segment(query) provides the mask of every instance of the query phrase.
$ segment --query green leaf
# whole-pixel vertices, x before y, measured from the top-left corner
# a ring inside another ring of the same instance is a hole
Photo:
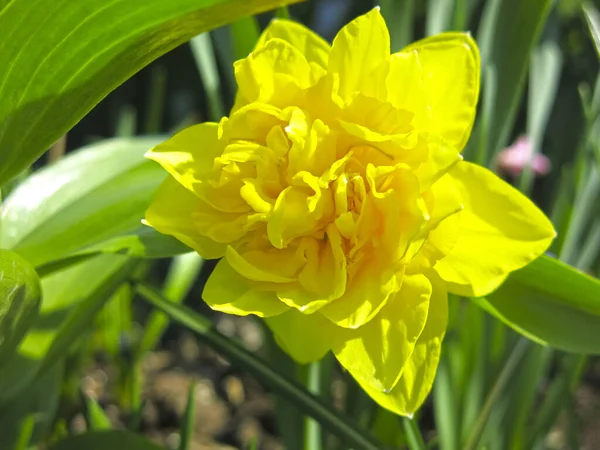
[[[209,33],[204,33],[193,38],[190,42],[190,46],[199,72],[209,105],[210,117],[211,121],[219,121],[225,113],[224,103],[221,92],[221,80],[218,70],[212,42]]]
[[[107,430],[112,428],[110,420],[98,403],[92,398],[91,398],[82,392],[81,395],[83,401],[85,405],[84,413],[88,429],[95,430]]]
[[[556,38],[552,37],[546,39],[537,46],[532,53],[529,85],[527,127],[527,135],[534,153],[528,158],[532,159],[540,152],[548,121],[553,108],[557,93],[563,62],[562,54]],[[526,164],[518,182],[518,186],[521,191],[528,195],[533,185],[534,173],[531,164]]]
[[[3,45],[0,54],[0,120],[0,185],[4,184],[30,165],[111,91],[153,60],[196,35],[242,17],[264,11],[296,0],[147,0],[141,4],[127,0],[94,0],[61,2],[52,0],[12,0],[0,15],[0,27]]]
[[[204,260],[196,253],[188,253],[174,258],[167,274],[164,286],[163,292],[166,298],[176,303],[181,303],[189,293],[198,277],[204,263]],[[144,328],[144,333],[138,346],[138,353],[136,356],[139,361],[146,353],[153,350],[159,342],[169,322],[169,318],[159,311],[153,311],[146,322]]]
[[[241,59],[247,57],[249,53],[253,50],[259,38],[260,32],[259,26],[256,17],[245,17],[234,22],[230,25],[231,29],[234,52],[236,59]]]
[[[536,342],[570,352],[581,353],[600,354],[600,281],[585,274],[553,258],[542,256],[524,268],[513,273],[497,291],[485,298],[475,299],[478,304],[513,328]]]
[[[180,324],[193,331],[205,342],[217,351],[221,353],[231,361],[261,380],[275,392],[290,401],[298,408],[318,421],[323,427],[335,434],[351,448],[358,450],[376,450],[380,447],[375,443],[366,431],[357,430],[356,426],[348,421],[341,412],[337,412],[313,395],[300,385],[287,377],[282,376],[276,369],[262,361],[256,356],[246,350],[217,331],[210,320],[181,305],[176,304],[165,298],[153,288],[144,284],[138,284],[136,287],[139,294],[146,300]]]
[[[41,283],[44,294],[39,316],[22,341],[18,349],[9,362],[0,372],[0,402],[12,397],[28,387],[32,380],[66,355],[70,347],[80,342],[81,334],[89,328],[96,308],[100,308],[106,299],[128,278],[135,267],[130,258],[118,255],[101,255],[46,277]]]
[[[446,31],[450,28],[450,24],[452,16],[455,0],[431,0],[427,3],[426,30],[426,35],[429,36]]]
[[[411,450],[426,450],[425,444],[417,423],[416,419],[412,418],[403,417],[402,422],[407,441],[408,447]]]
[[[536,42],[543,28],[552,5],[552,0],[490,0],[486,3],[477,38],[481,52],[481,67],[490,67],[496,71],[495,78],[497,82],[496,101],[496,108],[494,114],[494,125],[490,130],[490,144],[493,152],[504,145],[512,129],[525,82],[530,56]]]
[[[196,399],[196,390],[197,386],[194,380],[188,390],[188,395],[186,407],[180,430],[180,442],[177,450],[190,450],[194,431],[194,430]]]
[[[167,175],[157,164],[142,157],[149,148],[165,139],[159,137],[121,138],[108,140],[85,147],[32,175],[7,197],[0,214],[0,247],[9,248],[26,258],[36,267],[72,256],[100,252],[111,252],[150,257],[161,257],[189,251],[184,245],[141,224],[141,220],[155,190]]]
[[[40,282],[34,269],[24,259],[14,252],[0,249],[0,367],[8,360],[38,315],[41,298]]]
[[[21,426],[17,440],[14,447],[14,450],[27,450],[32,436],[35,423],[35,416],[32,414],[30,414],[22,421]]]
[[[595,6],[591,3],[585,2],[583,6],[583,10],[590,32],[595,44],[595,47],[599,57],[600,57],[600,15],[598,11]]]
[[[102,431],[93,431],[82,434],[70,436],[62,440],[55,445],[50,447],[50,450],[105,450],[109,449],[114,450],[164,450],[164,449],[146,438],[142,436],[128,431],[118,430],[104,430]]]
[[[46,372],[17,397],[8,402],[3,402],[0,407],[0,448],[5,449],[26,449],[47,435],[54,421],[59,404],[64,374],[64,365],[60,362]]]
[[[381,12],[384,17],[389,28],[391,51],[394,52],[399,51],[413,41],[413,28],[415,4],[414,0],[381,0],[379,3],[381,7]]]

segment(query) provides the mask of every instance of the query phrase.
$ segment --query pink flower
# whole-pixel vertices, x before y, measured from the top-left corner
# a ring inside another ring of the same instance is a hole
[[[529,163],[535,175],[545,175],[550,171],[551,165],[550,161],[544,154],[533,154],[533,148],[530,141],[526,136],[522,136],[511,146],[501,151],[496,162],[498,170],[513,176],[518,176]]]

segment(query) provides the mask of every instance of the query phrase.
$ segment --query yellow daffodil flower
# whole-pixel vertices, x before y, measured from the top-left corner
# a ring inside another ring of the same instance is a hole
[[[150,151],[147,156],[162,165],[169,175],[146,213],[146,223],[162,233],[174,236],[206,258],[221,258],[206,285],[202,298],[215,310],[238,315],[254,314],[265,319],[280,346],[301,364],[317,360],[330,350],[377,403],[401,415],[411,415],[423,402],[432,386],[447,322],[447,292],[468,296],[484,296],[498,287],[511,271],[521,268],[545,251],[556,234],[550,222],[527,198],[485,168],[463,161],[460,154],[471,132],[479,90],[479,54],[475,43],[467,33],[446,33],[421,40],[390,56],[389,34],[378,8],[344,26],[331,46],[307,28],[288,20],[273,20],[250,55],[234,64],[239,91],[231,114],[218,123],[205,123],[190,127]]]

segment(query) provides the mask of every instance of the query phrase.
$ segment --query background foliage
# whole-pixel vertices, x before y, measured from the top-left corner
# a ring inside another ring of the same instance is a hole
[[[329,39],[349,20],[375,6],[368,0],[312,0],[253,17],[290,1],[266,0],[111,0],[0,0],[0,183],[3,201],[0,212],[0,449],[188,449],[228,447],[301,450],[402,448],[479,449],[599,449],[600,443],[600,335],[600,83],[598,72],[600,17],[594,4],[571,0],[380,0],[395,51],[413,40],[445,30],[468,30],[475,36],[482,53],[482,90],[478,118],[464,157],[499,170],[497,155],[519,136],[526,135],[534,151],[550,157],[553,170],[542,178],[526,168],[515,176],[504,174],[548,213],[559,233],[550,253],[513,275],[498,291],[484,299],[451,299],[451,318],[433,394],[414,420],[399,418],[377,407],[330,357],[304,368],[297,366],[275,346],[268,330],[252,318],[232,318],[210,312],[199,297],[213,264],[187,252],[186,247],[139,224],[153,192],[165,176],[158,166],[141,158],[145,150],[180,128],[201,121],[218,119],[230,109],[235,91],[231,63],[250,52],[261,30],[275,14],[299,20]]]

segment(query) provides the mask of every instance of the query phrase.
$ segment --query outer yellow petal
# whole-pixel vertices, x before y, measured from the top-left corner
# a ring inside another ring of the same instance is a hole
[[[222,257],[225,251],[225,245],[216,242],[199,234],[197,226],[194,221],[193,216],[202,203],[200,199],[181,185],[169,175],[159,188],[145,215],[145,223],[161,233],[173,236],[196,251],[205,259],[212,259]]]
[[[422,193],[430,188],[432,184],[445,174],[452,166],[462,160],[462,158],[458,151],[452,146],[446,143],[441,137],[434,135],[428,135],[427,146],[428,155],[426,160],[413,171],[418,178]]]
[[[460,162],[451,169],[448,175],[455,181],[455,185],[464,205],[464,210],[460,212],[461,220],[458,239],[449,255],[439,261],[434,268],[449,285],[449,291],[460,295],[471,296],[484,296],[498,287],[509,273],[524,266],[540,255],[547,249],[556,234],[549,220],[527,197],[486,169],[471,163]]]
[[[328,72],[340,74],[339,94],[346,100],[350,99],[355,91],[360,91],[364,94],[368,94],[375,84],[384,86],[385,83],[374,83],[374,77],[378,78],[382,67],[388,60],[390,56],[390,47],[389,34],[384,20],[378,8],[374,8],[368,13],[357,18],[342,28],[334,40],[329,60]]]
[[[311,83],[311,68],[303,54],[289,43],[281,39],[276,38],[268,41],[264,45],[253,52],[246,58],[238,61],[234,64],[235,75],[239,88],[239,95],[244,99],[246,103],[253,102],[267,103],[280,107],[288,106],[297,103],[300,90],[308,87]],[[245,102],[238,99],[238,106]]]
[[[477,46],[468,33],[443,33],[416,42],[403,49],[402,53],[416,51],[422,68],[433,120],[432,129],[433,133],[440,135],[451,144],[461,151],[468,139],[474,120],[479,92],[480,80],[480,62]]]
[[[206,283],[202,296],[203,300],[213,309],[221,312],[243,316],[253,314],[262,317],[266,317],[281,314],[290,308],[278,300],[274,290],[264,283],[255,283],[239,275],[230,265],[226,259],[221,259]]]
[[[286,313],[265,319],[266,323],[273,332],[278,343],[290,356],[300,364],[304,364],[321,359],[330,349],[334,337],[337,331],[335,326],[318,314],[303,314],[294,309],[290,309]]]
[[[199,193],[201,189],[203,175],[209,173],[213,167],[214,159],[223,153],[224,146],[218,139],[218,124],[208,122],[186,128],[166,141],[154,147],[146,153],[146,157],[157,162],[181,184],[191,191]]]
[[[390,64],[389,73],[386,81],[387,89],[387,100],[397,108],[413,113],[412,124],[415,128],[422,132],[427,132],[431,131],[432,116],[431,115],[431,108],[429,104],[429,96],[426,86],[426,82],[417,51],[413,51],[399,52],[392,55],[390,59]]]
[[[411,354],[403,368],[402,375],[391,392],[387,393],[379,389],[375,389],[363,381],[356,379],[366,392],[381,406],[398,414],[412,416],[425,400],[432,387],[440,357],[442,341],[446,330],[448,312],[447,295],[442,281],[432,274],[430,278],[433,289],[429,304],[429,310],[426,324]]]
[[[396,384],[426,323],[432,284],[422,273],[404,277],[402,288],[395,296],[390,298],[386,305],[374,319],[356,330],[346,330],[340,331],[333,350],[335,355],[340,362],[356,379],[378,391],[390,391]]]
[[[277,38],[286,41],[301,52],[309,63],[313,62],[326,69],[328,63],[330,48],[328,43],[315,33],[301,24],[289,20],[273,19],[261,35],[256,45],[257,49],[263,46],[271,39]]]

